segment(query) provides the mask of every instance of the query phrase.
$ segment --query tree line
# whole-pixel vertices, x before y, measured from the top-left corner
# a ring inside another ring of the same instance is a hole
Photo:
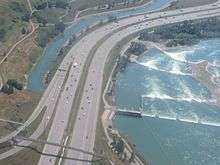
[[[151,29],[144,30],[144,31],[140,33],[139,38],[141,40],[148,40],[157,42],[161,40],[166,40],[166,46],[170,47],[174,46],[183,45],[191,45],[196,43],[201,39],[216,38],[220,37],[220,19],[218,18],[212,18],[210,19],[205,19],[194,21],[185,21],[181,23],[177,23],[169,25],[166,25]]]
[[[13,79],[9,79],[6,84],[3,85],[1,90],[4,94],[5,93],[9,95],[14,93],[14,89],[21,90],[23,89],[23,84],[18,82],[17,80]]]

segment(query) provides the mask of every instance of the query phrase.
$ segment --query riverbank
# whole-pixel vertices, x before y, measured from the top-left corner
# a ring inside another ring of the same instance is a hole
[[[212,95],[215,102],[219,107],[220,105],[220,85],[216,84],[214,80],[215,77],[210,73],[208,69],[209,69],[210,63],[207,61],[203,61],[193,64],[192,65],[192,73],[193,77],[199,81],[208,88]]]
[[[126,107],[127,109],[140,106],[140,96],[145,94],[143,117],[141,120],[117,115],[113,122],[117,129],[127,135],[136,146],[140,152],[144,154],[145,158],[154,164],[181,164],[188,164],[192,161],[199,164],[206,164],[210,162],[218,162],[218,160],[214,159],[214,155],[218,157],[219,153],[213,153],[207,152],[212,155],[212,159],[204,157],[200,150],[212,148],[213,152],[219,149],[215,146],[218,142],[219,133],[217,133],[219,129],[219,107],[215,106],[206,87],[192,77],[191,71],[188,66],[197,61],[203,59],[208,60],[211,64],[218,59],[219,40],[213,40],[209,41],[202,41],[197,45],[186,47],[170,48],[164,53],[155,49],[150,49],[143,57],[138,60],[138,63],[133,63],[129,64],[125,72],[118,75],[116,86],[116,97],[117,105],[121,108]],[[213,141],[213,143],[202,143],[206,141]],[[184,58],[187,62],[181,62]],[[190,157],[185,159],[186,154]],[[173,72],[174,70],[179,72]],[[189,155],[185,153],[190,153]]]
[[[66,34],[69,35],[69,34],[70,33]],[[64,35],[65,35],[65,34],[64,33]],[[60,35],[60,37],[61,37],[61,36]],[[36,76],[36,75],[35,74],[35,76]]]
[[[108,132],[107,130],[109,130],[108,125],[110,125],[112,128],[112,120],[114,119],[115,113],[114,114],[115,106],[115,100],[114,96],[115,86],[113,83],[115,81],[115,76],[111,76],[113,80],[113,82],[110,79],[107,86],[106,87],[105,94],[106,92],[105,98],[102,99],[107,101],[108,102],[104,105],[108,105],[104,108],[106,109],[105,112],[102,117],[104,121],[103,122],[105,125],[106,131],[104,132]],[[144,43],[148,46],[148,50],[152,48],[156,48],[157,49],[168,54],[169,54],[169,48],[168,48],[162,43],[156,43],[145,41]],[[200,98],[199,96],[193,95],[192,94],[191,92],[187,91],[184,91],[190,94],[191,93],[191,95],[188,95],[188,97],[194,97],[196,98],[192,98],[196,101],[191,101],[195,104],[197,99],[198,101]],[[181,46],[177,47],[171,49],[175,49],[175,50],[179,48],[181,51],[181,52],[187,47]],[[179,52],[177,56],[181,58],[181,55],[183,56],[182,58],[186,58],[187,57],[183,54]],[[129,44],[128,42],[125,47],[124,45],[124,49],[123,53],[128,48]],[[190,75],[190,77],[195,78],[192,74],[193,74],[193,71],[191,71],[192,72],[186,73]],[[211,102],[213,99],[213,97],[212,97],[208,104],[214,104],[215,106],[215,103]],[[193,67],[193,64],[190,64],[192,62],[188,62],[188,65],[189,63],[191,67]],[[203,76],[206,77],[208,81],[210,77],[211,76]],[[200,84],[199,82],[193,80],[193,82]],[[201,68],[206,69],[206,65]],[[202,84],[205,86],[207,86],[207,84],[201,83]],[[210,92],[215,91],[216,91],[216,88],[212,88],[215,89]],[[164,53],[165,57],[169,57],[170,56],[166,56]],[[198,119],[198,123],[200,120],[201,119]],[[110,97],[109,94],[109,93],[111,93]],[[188,90],[190,89],[185,88]],[[131,40],[134,41],[134,39]],[[190,69],[188,70],[189,72],[190,70]],[[203,123],[202,120],[201,123]],[[177,60],[180,58],[176,59]],[[159,67],[158,65],[157,67]],[[174,97],[173,99],[175,99]],[[182,71],[183,73],[183,70]],[[165,75],[165,72],[164,73]],[[187,79],[187,76],[186,77]],[[161,98],[162,100],[162,97]],[[205,124],[205,121],[204,122]]]
[[[115,55],[120,53],[120,56],[126,56],[125,53],[131,42],[135,40],[133,35],[124,39],[120,42],[118,47],[113,49],[111,52],[108,62],[106,65],[106,70],[108,70],[104,77],[105,77],[105,83],[103,84],[106,84],[103,90],[102,100],[103,102],[103,107],[102,109],[104,110],[101,116],[102,129],[104,130],[104,134],[106,138],[106,142],[108,146],[108,148],[112,148],[112,142],[113,144],[115,138],[123,139],[122,140],[125,146],[124,153],[126,156],[126,158],[122,156],[121,160],[123,160],[122,164],[127,162],[127,163],[135,165],[143,165],[147,164],[143,157],[136,151],[134,147],[125,137],[125,136],[121,135],[119,131],[116,130],[113,126],[112,120],[113,120],[116,114],[117,110],[116,105],[115,107],[114,92],[114,88],[115,78],[116,74],[120,71],[120,61],[117,59],[121,58]],[[114,157],[116,156],[113,150],[109,150],[113,153],[112,158],[116,161]],[[119,164],[121,164],[120,162],[119,160]]]

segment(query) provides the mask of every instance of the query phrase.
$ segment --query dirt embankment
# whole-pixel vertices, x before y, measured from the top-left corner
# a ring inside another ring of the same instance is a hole
[[[208,71],[209,64],[208,61],[203,61],[192,65],[192,71],[193,77],[199,81],[208,88],[211,93],[213,97],[216,101],[217,105],[219,105],[220,107],[220,86],[215,83],[214,83],[213,79],[213,75],[211,75]]]

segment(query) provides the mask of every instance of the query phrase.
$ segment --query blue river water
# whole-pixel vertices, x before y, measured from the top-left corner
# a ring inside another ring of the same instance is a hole
[[[192,77],[191,72],[191,65],[199,61],[205,60],[209,62],[209,66],[207,69],[213,77],[220,77],[220,39],[202,41],[196,45],[188,47],[176,48],[170,48],[164,51],[153,48],[147,52],[134,63],[129,63],[125,71],[117,74],[116,87],[116,103],[119,108],[136,109],[143,109],[143,113],[144,117],[140,119],[117,115],[113,122],[114,126],[121,132],[128,137],[131,142],[136,145],[136,149],[153,165],[220,165],[220,107],[216,106],[215,101],[206,87]]]
[[[37,92],[42,92],[44,91],[46,87],[43,82],[44,75],[48,72],[56,59],[58,55],[58,53],[65,43],[66,44],[69,40],[74,34],[78,33],[83,30],[84,30],[91,25],[97,22],[102,20],[103,21],[107,20],[107,19],[109,15],[116,16],[119,18],[127,17],[130,16],[149,12],[161,9],[165,7],[170,4],[173,0],[155,0],[151,3],[147,4],[131,9],[127,9],[120,11],[113,11],[106,14],[93,15],[81,20],[77,23],[74,23],[65,30],[63,34],[58,36],[46,47],[42,56],[39,60],[35,66],[31,71],[29,75],[28,83],[27,87],[31,90]]]

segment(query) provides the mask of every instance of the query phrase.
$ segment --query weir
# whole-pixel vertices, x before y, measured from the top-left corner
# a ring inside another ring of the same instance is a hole
[[[148,113],[150,114],[145,113],[143,114],[142,112],[142,116],[147,117],[162,119],[168,120],[177,121],[188,123],[198,124],[210,126],[220,127],[220,123],[216,122],[208,121],[204,121],[201,119],[192,119],[184,118],[176,116],[165,116],[157,114],[152,114]]]
[[[117,115],[121,115],[133,117],[139,118],[146,117],[161,119],[175,121],[183,122],[188,123],[204,125],[211,126],[220,127],[220,123],[218,122],[207,121],[203,121],[203,120],[199,118],[197,119],[191,119],[178,116],[174,116],[155,114],[157,113],[143,113],[143,111],[142,109],[138,111],[134,110],[122,109],[117,109],[116,113]]]

